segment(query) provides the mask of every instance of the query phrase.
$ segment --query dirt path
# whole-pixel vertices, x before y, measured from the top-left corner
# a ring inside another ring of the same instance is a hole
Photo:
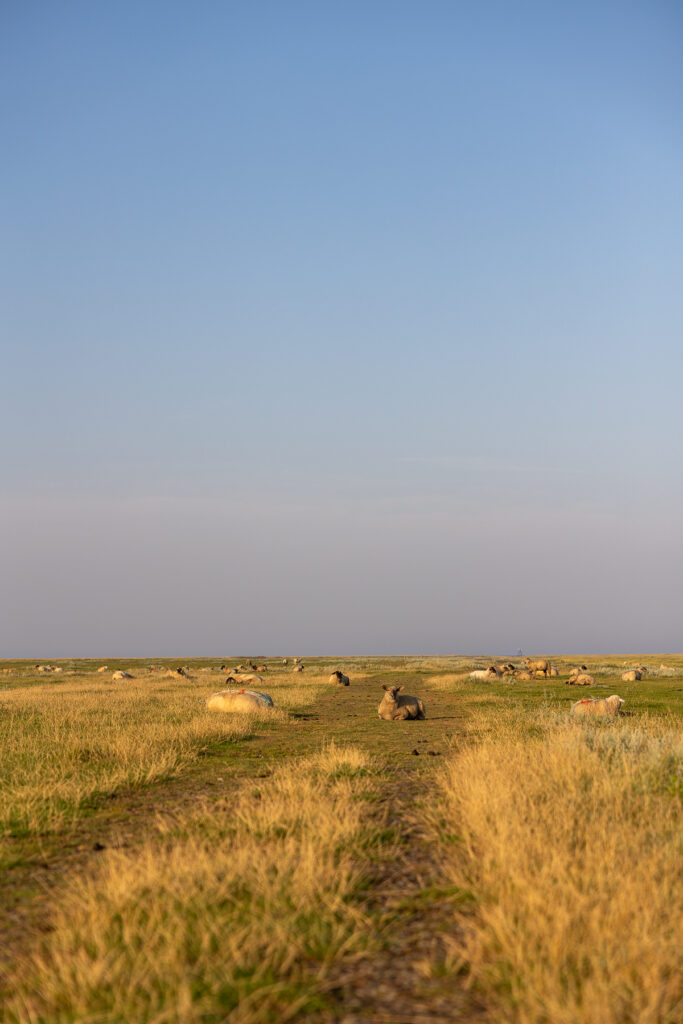
[[[379,936],[374,953],[341,960],[330,969],[325,986],[335,1009],[320,1016],[320,1024],[423,1024],[475,1019],[480,1014],[472,997],[464,990],[461,979],[445,968],[449,938],[457,935],[457,896],[444,890],[437,860],[420,824],[420,805],[451,741],[461,733],[464,714],[453,695],[431,688],[417,677],[404,679],[406,692],[418,692],[426,701],[428,718],[422,722],[385,723],[376,714],[383,682],[395,681],[396,676],[375,674],[346,688],[329,688],[316,703],[298,712],[296,725],[286,724],[255,734],[251,739],[214,750],[179,777],[138,790],[117,794],[77,824],[67,838],[17,842],[16,855],[0,886],[0,988],[3,967],[30,942],[35,932],[50,929],[50,908],[54,893],[69,876],[89,870],[103,848],[133,847],[148,838],[155,816],[186,811],[204,798],[224,797],[255,777],[267,775],[281,763],[313,752],[326,742],[355,744],[367,750],[382,765],[380,789],[371,814],[377,829],[391,830],[394,838],[370,867],[370,886],[366,904]]]

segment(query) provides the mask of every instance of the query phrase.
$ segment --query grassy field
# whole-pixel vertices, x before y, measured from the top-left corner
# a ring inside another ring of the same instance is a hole
[[[185,678],[168,674],[179,662],[114,662],[52,661],[62,672],[41,674],[33,664],[4,661],[0,678],[0,1006],[2,1024],[79,1024],[319,1021],[336,1022],[508,1021],[523,1024],[676,1024],[683,1020],[681,906],[683,894],[682,771],[683,655],[552,659],[560,674],[547,680],[474,682],[467,673],[490,663],[484,658],[308,659],[301,675],[270,659],[260,688],[273,695],[276,711],[234,716],[208,712],[204,700],[225,684],[219,661],[187,661]],[[383,685],[393,681],[425,699],[426,721],[386,723],[376,716]],[[575,720],[568,715],[571,702],[619,692],[626,702],[618,720]],[[566,685],[569,669],[585,663],[597,684],[587,691]],[[326,676],[338,666],[352,678],[348,689],[330,685]],[[636,663],[648,669],[642,681],[621,682],[621,673]],[[135,678],[114,682],[111,674],[121,667]]]

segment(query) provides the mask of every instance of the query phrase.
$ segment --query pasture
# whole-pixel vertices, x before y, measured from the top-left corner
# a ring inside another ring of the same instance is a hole
[[[683,1019],[682,956],[683,655],[551,658],[557,677],[470,679],[469,674],[503,658],[303,658],[303,673],[277,659],[255,659],[276,708],[247,714],[211,712],[205,700],[226,685],[220,659],[174,661],[58,661],[59,672],[40,672],[34,663],[4,661],[0,667],[0,1020],[4,1024],[122,1024],[262,1024],[290,1021],[403,1024],[473,1021],[525,1024],[673,1024]],[[425,720],[381,721],[376,712],[385,687],[394,684],[425,702]],[[623,713],[612,719],[578,718],[568,712],[574,700],[616,694],[624,698]],[[570,669],[584,664],[595,682],[587,691],[567,684]],[[336,668],[349,676],[349,687],[328,682]],[[643,679],[622,681],[623,672],[644,665]],[[231,668],[247,658],[222,659]]]

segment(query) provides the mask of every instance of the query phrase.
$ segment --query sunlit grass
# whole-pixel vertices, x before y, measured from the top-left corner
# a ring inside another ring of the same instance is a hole
[[[458,836],[458,842],[443,846],[444,867],[449,881],[474,891],[478,908],[465,922],[464,938],[454,951],[454,966],[464,966],[490,1003],[492,1020],[529,1024],[660,1024],[680,1019],[683,939],[680,910],[683,901],[681,807],[683,740],[672,722],[661,720],[576,722],[543,710],[540,714],[483,715],[479,728],[473,723],[470,743],[453,756],[441,778],[441,796],[437,803],[438,835]]]

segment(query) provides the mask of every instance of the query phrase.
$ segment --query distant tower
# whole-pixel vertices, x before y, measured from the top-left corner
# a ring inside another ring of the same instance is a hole
[[[518,648],[517,656],[520,657],[523,655],[523,652],[521,648],[519,650]]]

